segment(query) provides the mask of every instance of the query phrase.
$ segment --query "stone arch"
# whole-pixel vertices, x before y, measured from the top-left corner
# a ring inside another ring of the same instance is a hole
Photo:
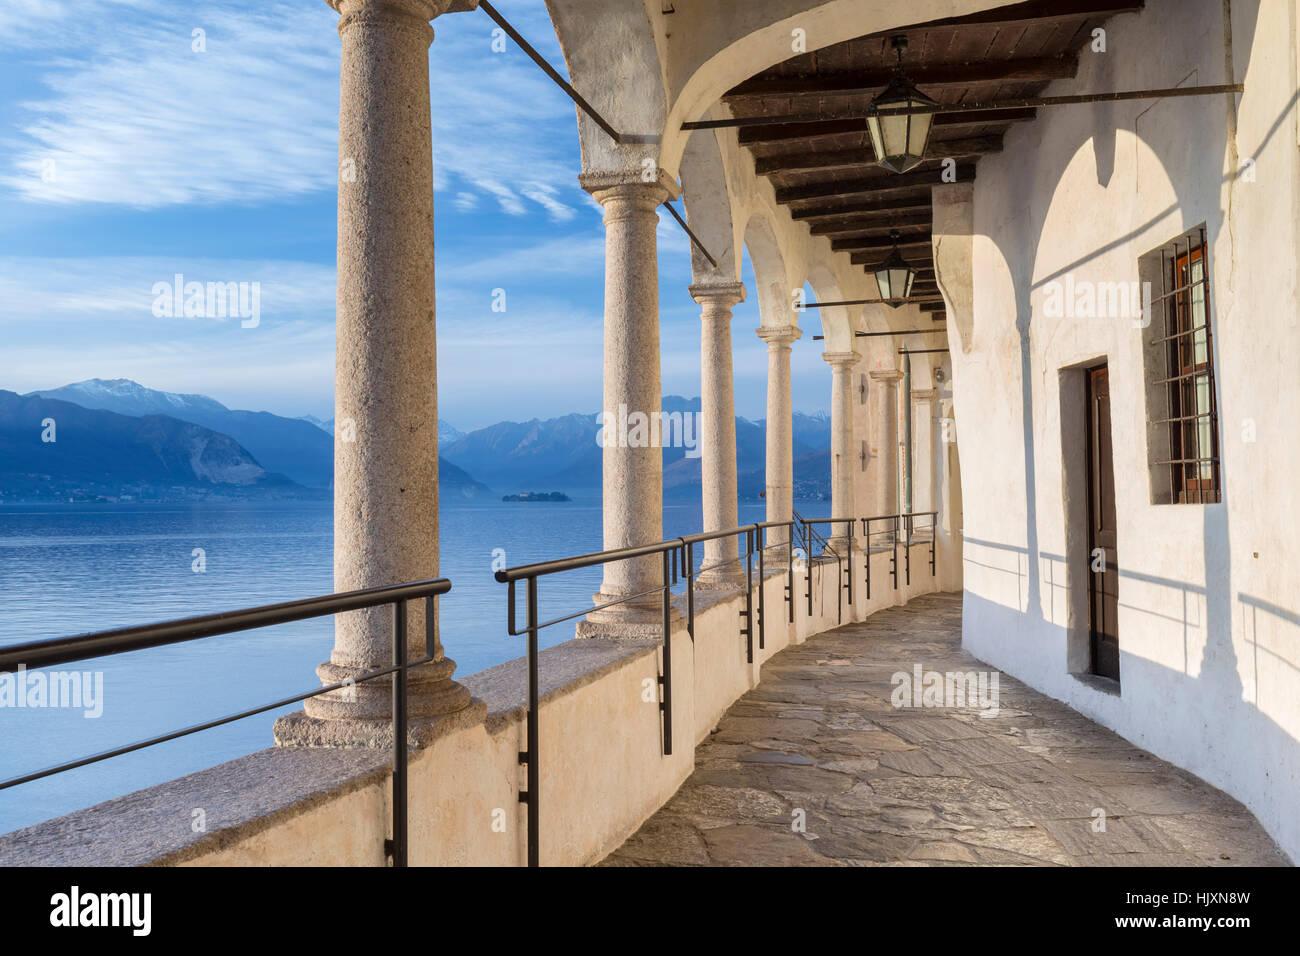
[[[845,352],[855,350],[855,340],[854,333],[859,307],[833,306],[812,311],[820,321],[826,352]],[[820,260],[809,267],[806,280],[813,290],[819,302],[836,302],[846,300],[840,281],[828,266]]]
[[[645,136],[647,142],[617,143],[581,109],[576,109],[583,171],[588,173],[640,169],[647,160],[659,163],[659,139],[666,120],[666,98],[660,52],[650,12],[644,3],[592,3],[587,0],[545,0],[574,87],[620,134]],[[675,169],[685,143],[681,143],[674,161]]]
[[[785,255],[777,239],[776,232],[768,218],[760,211],[754,211],[747,219],[743,235],[744,246],[748,250],[754,273],[761,325],[765,327],[799,326],[799,315],[793,310],[793,301]]]
[[[665,86],[670,92],[671,109],[667,115],[661,159],[665,169],[676,169],[688,135],[680,130],[681,123],[702,118],[729,88],[763,70],[797,55],[793,31],[802,29],[808,52],[847,40],[898,26],[973,13],[1003,5],[1006,0],[915,0],[903,6],[892,0],[751,0],[733,4],[678,4],[675,14],[660,17],[663,32],[670,35],[665,45]]]
[[[738,243],[734,221],[732,193],[715,131],[704,130],[694,133],[689,139],[681,164],[682,196],[689,225],[717,262],[717,267],[712,266],[695,244],[690,244],[693,282],[740,282],[741,265],[737,250]]]

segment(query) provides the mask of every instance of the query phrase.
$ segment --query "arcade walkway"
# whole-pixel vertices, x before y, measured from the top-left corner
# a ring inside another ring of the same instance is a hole
[[[980,717],[978,709],[893,707],[891,675],[914,667],[946,673],[990,670],[960,648],[961,598],[934,594],[827,633],[784,651],[764,667],[760,685],[736,703],[697,752],[696,770],[676,795],[602,865],[1288,865],[1286,860],[1244,806],[1193,776],[1150,755],[1063,705],[1001,674],[998,717]]]

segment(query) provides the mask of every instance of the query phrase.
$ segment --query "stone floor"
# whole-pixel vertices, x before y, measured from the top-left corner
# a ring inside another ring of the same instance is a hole
[[[696,754],[696,770],[674,797],[601,865],[1098,865],[1288,865],[1285,859],[1244,806],[1199,779],[1155,757],[1061,704],[1002,674],[999,678],[999,716],[981,718],[979,709],[893,707],[891,675],[919,664],[927,671],[990,671],[960,648],[961,601],[958,595],[931,595],[822,635],[784,651],[764,666],[760,685],[735,703]]]

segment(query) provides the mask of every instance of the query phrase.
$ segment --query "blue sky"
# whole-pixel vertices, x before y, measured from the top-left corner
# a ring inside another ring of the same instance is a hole
[[[339,40],[336,14],[321,0],[6,0],[0,7],[0,281],[0,387],[23,392],[87,378],[132,378],[156,389],[209,394],[232,407],[332,417]],[[493,23],[481,12],[440,17],[431,51],[441,417],[466,430],[499,421],[598,410],[601,392],[603,233],[598,206],[576,185],[580,161],[572,103],[511,43],[503,54],[491,51]],[[686,291],[690,279],[687,239],[665,213],[660,228],[662,361],[664,394],[699,394],[699,317]],[[260,282],[261,324],[247,329],[236,319],[154,317],[152,288],[178,273],[194,281]],[[759,316],[753,298],[737,308],[733,327],[738,415],[764,416],[766,348],[753,334]],[[818,346],[805,339],[795,346],[795,408],[810,412],[825,408],[830,379]],[[541,0],[498,0],[497,6],[562,71],[562,56]],[[490,309],[496,288],[506,289],[506,313]],[[204,52],[194,52],[194,30],[203,30]]]

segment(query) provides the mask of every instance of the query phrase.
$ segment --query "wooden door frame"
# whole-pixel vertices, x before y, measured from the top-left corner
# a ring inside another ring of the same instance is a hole
[[[1097,453],[1099,419],[1097,415],[1094,387],[1094,375],[1103,368],[1106,373],[1106,395],[1108,408],[1110,485],[1113,497],[1116,487],[1114,461],[1114,431],[1108,361],[1101,361],[1086,366],[1083,370],[1084,375],[1086,438],[1084,459],[1086,494],[1086,524],[1084,536],[1087,566],[1088,646],[1088,674],[1118,683],[1120,679],[1119,662],[1118,605],[1118,521],[1116,520],[1115,562],[1116,584],[1115,630],[1116,656],[1114,675],[1099,671],[1098,601],[1104,599],[1099,595],[1097,573],[1092,570],[1093,550],[1102,546],[1093,537],[1097,524],[1097,474],[1094,466]]]

